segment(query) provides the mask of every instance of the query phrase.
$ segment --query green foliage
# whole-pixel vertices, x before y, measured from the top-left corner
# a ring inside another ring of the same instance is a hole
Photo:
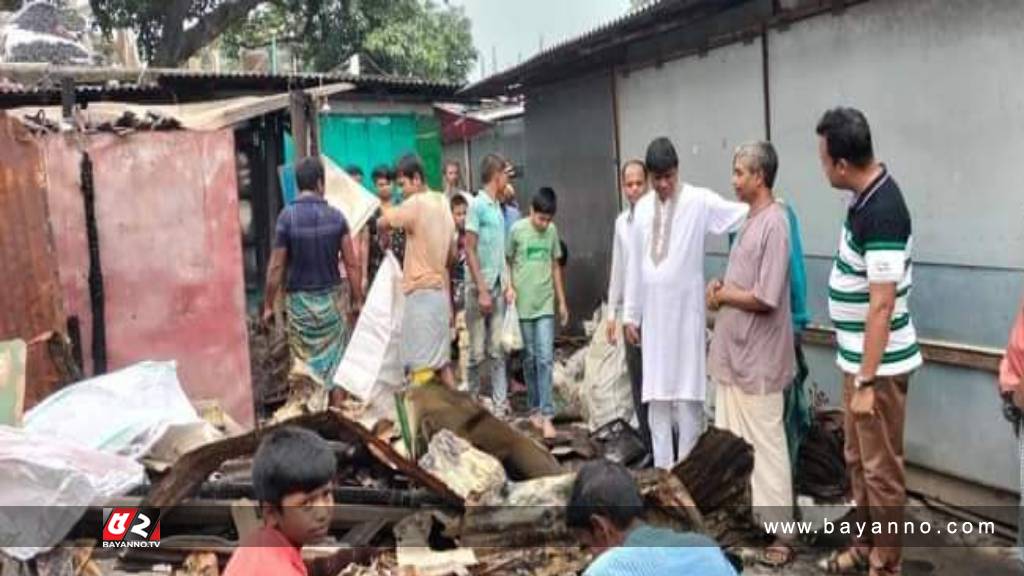
[[[152,62],[159,53],[160,44],[167,41],[164,37],[164,29],[170,17],[182,14],[185,21],[197,21],[209,15],[221,4],[228,3],[233,0],[89,0],[98,25],[105,34],[117,28],[130,28],[138,32],[139,49],[144,59]]]
[[[428,80],[463,82],[476,57],[472,42],[470,23],[461,8],[439,6],[428,0],[273,0],[252,11],[247,19],[234,25],[224,36],[224,46],[230,57],[237,58],[242,48],[268,47],[274,39],[280,45],[291,45],[307,70],[327,71],[339,66],[355,53],[367,56],[371,62],[364,61],[364,71],[417,76]]]

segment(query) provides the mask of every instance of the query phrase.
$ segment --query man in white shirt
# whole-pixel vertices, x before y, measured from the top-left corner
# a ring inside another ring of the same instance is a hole
[[[636,207],[627,263],[624,321],[627,340],[643,348],[643,400],[648,406],[655,467],[668,469],[688,455],[703,429],[703,409],[706,390],[705,299],[703,265],[705,236],[709,233],[721,235],[738,229],[749,209],[745,204],[726,200],[711,190],[679,182],[678,157],[672,142],[662,136],[648,146],[645,164],[655,192],[641,199]],[[677,445],[673,446],[673,428],[677,433]]]
[[[621,184],[628,206],[616,219],[615,224],[611,271],[608,292],[608,307],[606,327],[608,341],[614,344],[618,341],[620,329],[619,325],[624,303],[627,263],[629,252],[628,243],[636,204],[648,190],[646,169],[642,161],[634,159],[626,162],[623,166],[621,176]],[[648,451],[652,449],[647,407],[643,402],[642,387],[642,357],[640,347],[626,341],[626,361],[632,388],[634,408],[638,421],[641,435]]]

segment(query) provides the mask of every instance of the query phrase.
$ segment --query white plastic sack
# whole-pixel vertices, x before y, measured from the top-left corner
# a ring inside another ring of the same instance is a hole
[[[150,361],[136,364],[123,369],[77,383],[52,394],[25,415],[24,426],[26,431],[44,437],[63,440],[105,452],[137,459],[143,457],[171,424],[186,424],[201,421],[199,416],[182,389],[177,377],[175,361],[157,362]]]
[[[401,289],[402,271],[395,257],[389,250],[376,275],[342,359],[334,375],[333,382],[363,401],[369,401],[376,395],[402,387],[404,383],[404,372],[400,357],[400,343],[404,296]]]
[[[63,539],[82,515],[87,507],[124,494],[144,481],[144,467],[132,459],[102,452],[20,429],[0,425],[0,510],[0,545],[5,553],[19,560],[25,561],[53,547]],[[93,421],[94,427],[101,427],[106,418],[100,414]]]
[[[634,413],[631,387],[625,360],[625,345],[620,337],[614,345],[608,342],[606,330],[596,330],[587,350],[581,394],[589,430],[593,432],[602,426],[619,418],[629,421]]]
[[[523,341],[519,319],[516,305],[512,304],[507,307],[505,312],[502,329],[501,344],[504,351],[509,354],[523,349]]]

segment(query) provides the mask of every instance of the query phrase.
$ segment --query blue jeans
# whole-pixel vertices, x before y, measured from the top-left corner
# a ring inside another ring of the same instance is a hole
[[[492,392],[492,398],[496,410],[504,411],[508,408],[505,356],[501,346],[501,335],[505,310],[505,298],[500,284],[491,289],[493,308],[490,315],[483,315],[478,303],[479,289],[471,283],[467,283],[466,290],[465,316],[470,340],[470,346],[467,373],[469,392],[474,395],[480,394],[480,370],[485,360],[489,360]]]
[[[555,324],[554,316],[546,316],[530,320],[522,320],[520,323],[524,346],[523,353],[523,366],[531,412],[538,412],[545,417],[553,417],[555,413],[552,389]]]

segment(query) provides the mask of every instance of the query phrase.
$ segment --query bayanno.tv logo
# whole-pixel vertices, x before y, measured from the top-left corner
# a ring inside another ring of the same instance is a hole
[[[154,508],[118,507],[116,508],[104,508],[104,516],[102,540],[102,548],[156,548],[160,546],[160,535],[159,510]]]

